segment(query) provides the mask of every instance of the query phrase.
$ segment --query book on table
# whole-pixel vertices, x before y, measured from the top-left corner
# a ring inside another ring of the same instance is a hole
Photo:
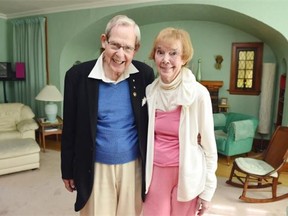
[[[57,131],[59,128],[57,127],[50,126],[52,127],[45,127],[44,131],[45,130],[47,132]]]

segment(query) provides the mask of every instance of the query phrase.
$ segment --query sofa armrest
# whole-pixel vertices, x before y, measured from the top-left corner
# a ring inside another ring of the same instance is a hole
[[[26,131],[33,130],[39,129],[37,128],[39,127],[37,123],[34,119],[25,119],[27,120],[23,120],[19,122],[16,126],[17,130],[21,132],[22,133]]]
[[[255,129],[254,124],[252,120],[240,120],[242,121],[237,121],[231,122],[228,130],[229,132],[227,133],[231,135],[231,133],[234,134],[234,139],[235,141],[244,139],[249,138],[253,138],[255,134]]]

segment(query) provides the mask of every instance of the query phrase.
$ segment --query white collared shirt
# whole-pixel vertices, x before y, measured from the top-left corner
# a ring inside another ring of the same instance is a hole
[[[105,51],[99,56],[99,57],[95,65],[88,76],[90,78],[102,80],[104,82],[108,83],[112,83],[116,84],[128,78],[129,78],[130,74],[138,73],[139,71],[132,63],[128,66],[127,70],[124,71],[118,79],[118,80],[115,81],[110,79],[105,76],[103,64],[103,54]]]

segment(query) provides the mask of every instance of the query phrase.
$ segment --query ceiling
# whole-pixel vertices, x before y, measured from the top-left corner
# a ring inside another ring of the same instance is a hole
[[[120,5],[135,4],[140,3],[155,2],[160,0],[0,0],[0,17],[5,18],[14,18],[18,17],[49,13],[66,11],[73,10],[85,9],[90,8],[104,7]]]
[[[257,37],[269,45],[273,49],[275,53],[287,51],[287,40],[277,31],[271,27],[253,18],[240,13],[236,11],[227,9],[213,5],[201,4],[175,4],[171,5],[170,4],[164,5],[161,4],[157,5],[148,6],[141,8],[130,9],[132,17],[138,17],[137,22],[139,25],[143,25],[155,22],[160,22],[174,20],[197,20],[217,22],[234,27]],[[97,8],[121,5],[155,2],[162,2],[165,0],[85,0],[0,0],[0,17],[5,18],[15,18],[42,14],[46,14],[58,12],[69,11],[91,8]],[[149,9],[149,16],[147,16],[147,12]]]

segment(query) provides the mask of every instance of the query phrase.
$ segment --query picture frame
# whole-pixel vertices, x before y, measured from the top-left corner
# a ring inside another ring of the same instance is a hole
[[[0,79],[8,79],[10,75],[12,70],[11,67],[11,63],[7,62],[0,62]]]
[[[220,104],[223,105],[227,105],[228,103],[228,99],[224,97],[220,99]]]

